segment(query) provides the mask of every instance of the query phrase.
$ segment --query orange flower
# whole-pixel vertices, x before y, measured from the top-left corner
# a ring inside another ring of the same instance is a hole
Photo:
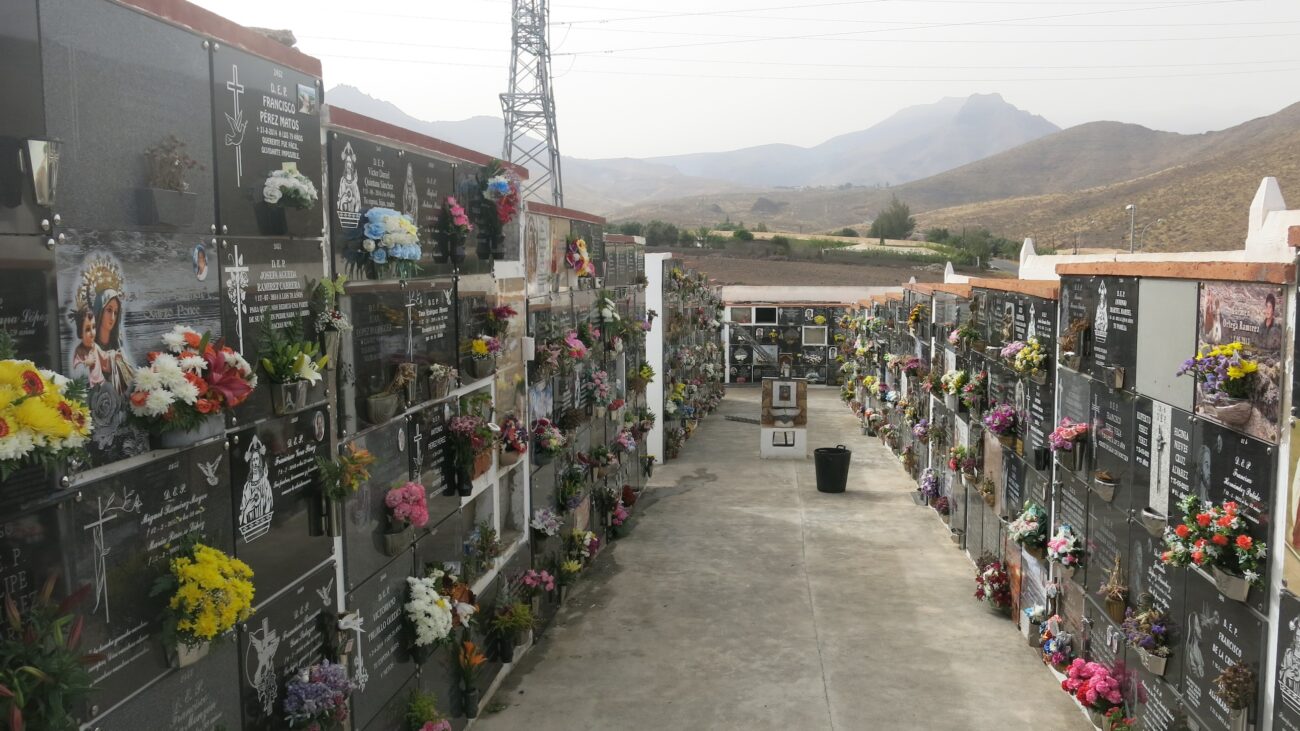
[[[1230,527],[1234,520],[1234,516],[1230,515],[1226,515],[1219,518],[1217,522],[1217,525],[1222,528]]]
[[[1204,554],[1200,551],[1193,551],[1191,555],[1192,560],[1198,565],[1202,564],[1204,560]]]
[[[1202,527],[1208,527],[1212,521],[1212,517],[1207,513],[1201,513],[1196,516],[1197,523]]]
[[[24,392],[32,396],[39,395],[45,391],[44,382],[39,373],[33,370],[25,370],[21,374]]]
[[[1221,534],[1215,534],[1212,539],[1215,544],[1221,546],[1226,546],[1230,543],[1227,537]]]
[[[478,650],[472,641],[464,641],[462,648],[459,653],[459,661],[462,668],[469,670],[473,670],[486,663],[486,657]]]
[[[196,400],[195,405],[196,410],[203,414],[211,414],[219,408],[217,403],[208,399],[201,398]]]
[[[1237,537],[1236,542],[1237,547],[1248,550],[1253,546],[1253,539],[1248,535],[1241,535]]]
[[[1170,551],[1165,551],[1161,556],[1162,562],[1169,562],[1172,555]]]
[[[192,332],[185,332],[184,337],[185,343],[192,348],[197,348],[203,338],[198,333]]]
[[[1191,530],[1187,525],[1183,524],[1178,526],[1175,530],[1176,535],[1180,538],[1186,539],[1190,534]]]
[[[147,400],[149,393],[145,391],[136,391],[131,394],[130,400],[135,407],[143,407]]]
[[[1235,515],[1238,510],[1238,505],[1233,501],[1228,501],[1223,504],[1223,508],[1225,512],[1229,515]]]

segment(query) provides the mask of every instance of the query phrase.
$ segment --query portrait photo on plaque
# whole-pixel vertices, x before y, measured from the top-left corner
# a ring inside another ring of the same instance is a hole
[[[1282,357],[1285,341],[1286,301],[1283,288],[1275,285],[1233,282],[1204,282],[1200,289],[1197,367],[1196,413],[1269,443],[1278,443],[1284,370]]]

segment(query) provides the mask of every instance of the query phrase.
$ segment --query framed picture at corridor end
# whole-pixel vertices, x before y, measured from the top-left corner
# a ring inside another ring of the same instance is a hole
[[[1253,364],[1255,370],[1241,379],[1229,380],[1229,388],[1212,390],[1198,383],[1195,399],[1196,413],[1257,438],[1272,443],[1278,443],[1284,368],[1281,358],[1284,344],[1286,315],[1283,288],[1275,285],[1231,282],[1206,282],[1201,285],[1199,303],[1198,353],[1219,346],[1242,346],[1240,353],[1242,360]]]
[[[232,236],[322,236],[324,226],[323,205],[319,197],[322,189],[322,158],[320,138],[320,114],[324,95],[318,78],[223,45],[212,52],[214,147],[218,197],[218,217],[223,233]],[[277,183],[289,179],[300,195],[283,196]],[[273,182],[272,173],[285,176]]]

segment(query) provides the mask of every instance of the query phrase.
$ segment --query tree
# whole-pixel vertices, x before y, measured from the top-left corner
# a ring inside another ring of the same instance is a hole
[[[910,212],[910,207],[894,196],[888,206],[878,214],[873,222],[868,235],[873,238],[907,239],[916,228],[916,222]]]
[[[639,222],[632,221],[621,223],[618,230],[621,234],[635,236],[643,236],[644,226]]]
[[[679,232],[678,244],[684,247],[694,247],[696,243],[696,236],[691,230],[683,228]]]
[[[754,234],[743,228],[738,228],[733,233],[733,237],[738,240],[747,242],[754,240]]]
[[[851,237],[855,238],[859,237],[859,233],[854,229],[846,227],[832,235],[840,237]]]
[[[924,235],[927,242],[932,243],[946,243],[950,238],[950,233],[947,228],[935,227],[926,230]]]
[[[760,222],[755,228],[754,230],[760,232],[767,232],[768,228],[764,222]]]
[[[658,220],[651,220],[645,227],[645,236],[647,245],[654,246],[673,246],[677,244],[679,237],[677,226]]]

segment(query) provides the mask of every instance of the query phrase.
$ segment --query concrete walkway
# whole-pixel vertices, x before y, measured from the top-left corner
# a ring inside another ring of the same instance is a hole
[[[474,726],[482,731],[617,729],[779,729],[783,730],[1024,729],[1064,731],[1092,728],[1008,620],[995,615],[974,599],[973,566],[948,538],[946,529],[932,511],[915,506],[907,493],[913,488],[897,462],[875,439],[863,438],[833,389],[812,390],[812,445],[847,444],[854,452],[848,492],[839,496],[817,493],[812,463],[759,461],[757,425],[724,420],[723,415],[758,417],[758,391],[733,389],[718,413],[708,418],[677,460],[656,470],[631,536],[615,544],[577,588],[555,624],[494,698],[506,708],[484,716]]]

